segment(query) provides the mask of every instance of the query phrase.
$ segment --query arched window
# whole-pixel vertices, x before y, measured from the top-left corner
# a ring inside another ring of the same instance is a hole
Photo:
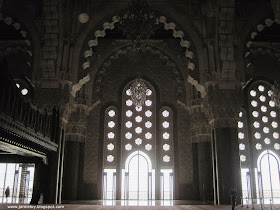
[[[159,113],[159,125],[160,137],[160,141],[161,167],[161,199],[165,200],[166,199],[173,199],[173,173],[174,159],[173,130],[173,113],[171,109],[170,108],[165,106],[166,107],[161,108],[160,112]]]
[[[123,90],[122,97],[121,114],[118,114],[116,107],[108,107],[105,112],[104,137],[104,158],[103,165],[104,169],[103,180],[103,199],[115,199],[118,191],[121,199],[144,200],[151,200],[156,199],[156,195],[160,195],[159,199],[173,199],[174,148],[173,137],[173,112],[169,107],[165,106],[157,110],[157,101],[156,93],[152,85],[146,81],[141,79],[139,85],[136,79],[128,83]],[[120,133],[118,135],[118,129],[120,129]],[[158,194],[155,190],[159,190]]]
[[[117,143],[119,138],[118,137],[118,112],[116,108],[114,107],[109,107],[105,110],[104,123],[104,144],[103,155],[104,153],[103,164],[104,169],[103,172],[103,199],[116,199],[116,177],[117,161],[116,156],[117,158]]]
[[[238,129],[239,149],[240,159],[241,171],[242,191],[243,199],[243,203],[246,203],[249,198],[251,197],[250,190],[250,185],[249,158],[249,152],[248,131],[247,118],[247,114],[246,112],[243,108],[239,113],[239,120],[237,125]]]
[[[242,186],[244,203],[251,202],[252,199],[257,199],[257,203],[262,202],[269,203],[270,199],[275,203],[280,203],[280,200],[275,199],[275,193],[280,197],[279,190],[268,185],[266,178],[270,177],[269,173],[272,166],[274,167],[276,163],[279,165],[278,159],[280,146],[279,143],[279,126],[278,128],[279,120],[279,110],[276,106],[274,101],[271,100],[271,85],[264,81],[256,81],[249,84],[245,89],[245,98],[244,109],[239,113],[238,132],[240,155],[241,166]],[[276,174],[279,180],[279,168]],[[266,181],[264,186],[264,176]],[[263,156],[265,152],[267,156]],[[272,159],[271,154],[274,154]],[[261,169],[262,167],[265,171]]]

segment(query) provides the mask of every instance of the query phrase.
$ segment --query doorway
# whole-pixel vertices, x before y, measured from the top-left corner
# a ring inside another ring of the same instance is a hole
[[[125,167],[122,172],[122,199],[135,200],[150,200],[155,199],[155,171],[152,167],[151,161],[147,154],[141,151],[136,151],[130,154],[126,160]]]

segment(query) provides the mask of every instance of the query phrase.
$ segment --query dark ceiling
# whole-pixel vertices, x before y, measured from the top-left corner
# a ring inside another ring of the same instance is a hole
[[[16,17],[20,17],[30,19],[34,19],[37,17],[41,16],[42,10],[43,1],[41,0],[5,0],[3,4],[3,8],[4,14],[8,14],[11,16]]]
[[[7,25],[4,21],[1,21],[0,24],[0,40],[23,40],[23,38],[21,34],[11,25]]]
[[[255,38],[254,40],[260,42],[280,42],[280,24],[275,23],[270,27],[265,27],[263,31],[259,33],[258,34]]]

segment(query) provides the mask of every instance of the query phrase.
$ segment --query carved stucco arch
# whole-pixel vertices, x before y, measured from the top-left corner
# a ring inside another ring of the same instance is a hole
[[[40,43],[38,35],[35,29],[33,24],[31,22],[22,20],[16,21],[11,17],[9,16],[4,16],[0,12],[0,22],[3,22],[9,26],[15,28],[21,36],[22,36],[25,43],[24,49],[21,45],[21,50],[23,50],[30,56],[30,60],[33,60],[33,65],[29,62],[26,63],[31,67],[32,71],[32,78],[29,78],[34,81],[36,79],[37,69],[39,69],[39,63],[38,63],[40,55],[39,53]],[[28,27],[28,32],[27,30]]]
[[[89,40],[88,43],[89,49],[84,51],[84,56],[86,60],[82,65],[82,69],[86,69],[90,66],[90,62],[88,60],[92,55],[91,47],[98,46],[98,37],[104,37],[106,34],[106,29],[113,30],[115,26],[115,23],[118,21],[115,15],[114,17],[113,15],[112,22],[104,22],[102,30],[95,30],[95,39]],[[169,29],[173,30],[173,35],[176,39],[178,36],[181,40],[180,45],[186,48],[185,54],[190,60],[188,67],[189,69],[194,70],[196,66],[191,61],[194,57],[193,52],[189,50],[190,46],[190,42],[183,39],[184,35],[184,31],[176,31],[176,23],[168,23],[165,17],[161,15],[160,19],[160,23],[164,25],[165,30],[169,30]],[[198,54],[203,55],[204,53],[202,42],[199,37],[190,24],[185,25],[181,24],[185,26],[183,27],[188,33],[191,36]],[[72,86],[72,90],[71,93],[74,98],[77,91],[86,83],[91,79],[88,73],[84,78],[80,79],[78,83]],[[195,86],[198,91],[201,92],[203,98],[206,94],[204,85],[200,85],[198,81],[191,77],[189,77],[188,80],[189,83]],[[74,49],[76,52],[73,54],[75,55],[82,50],[82,43],[86,40],[86,35],[84,34],[79,37]],[[79,61],[79,56],[74,56],[73,63],[74,70],[73,75],[78,75],[78,71],[79,67],[78,65]],[[204,56],[198,56],[198,62],[200,66],[205,66],[205,60]],[[90,29],[91,29],[95,26],[91,25],[85,31],[89,33]],[[74,79],[75,81],[75,76]]]
[[[32,53],[29,48],[31,48],[31,41],[29,36],[28,38],[28,32],[24,29],[23,28],[21,24],[17,22],[14,21],[13,18],[8,16],[4,18],[4,16],[3,18],[1,14],[0,16],[0,22],[4,22],[7,25],[11,27],[14,27],[23,38],[25,42],[26,46],[26,51],[30,57],[32,57]],[[30,62],[29,65],[31,66]]]
[[[262,32],[265,28],[270,27],[274,24],[280,24],[280,22],[278,22],[274,19],[270,17],[274,16],[271,13],[271,11],[264,11],[263,8],[259,8],[261,9],[255,11],[251,16],[246,24],[241,28],[239,34],[238,32],[237,37],[239,37],[239,41],[238,54],[239,59],[237,59],[239,68],[240,78],[239,76],[240,81],[246,82],[245,79],[245,73],[248,68],[252,68],[253,65],[250,63],[250,59],[249,59],[252,54],[250,53],[251,47],[251,45],[257,35],[262,33]],[[279,63],[279,58],[278,61]]]
[[[172,73],[176,79],[177,89],[177,95],[180,96],[183,94],[185,98],[186,96],[186,84],[188,84],[184,82],[188,79],[188,72],[184,71],[179,67],[174,59],[174,58],[165,51],[156,46],[155,46],[151,44],[147,44],[143,49],[145,53],[151,53],[152,55],[156,55],[161,60],[165,62],[165,65],[170,66],[172,69]],[[96,80],[92,79],[93,86],[96,82],[96,88],[97,86],[96,92],[101,89],[100,87],[102,83],[103,79],[103,75],[109,70],[107,70],[112,64],[112,62],[118,59],[122,56],[124,56],[133,51],[133,48],[131,43],[124,45],[116,49],[112,52],[107,55],[103,60],[101,64],[101,65],[98,66],[96,71],[91,71],[90,74],[91,78],[96,78]]]
[[[251,46],[255,38],[258,34],[262,33],[262,32],[265,28],[269,28],[270,27],[274,24],[280,24],[276,19],[273,20],[269,18],[266,18],[264,22],[265,23],[261,22],[262,23],[258,24],[255,30],[251,32],[250,37],[246,44],[247,49],[245,53],[245,57],[247,58],[251,55],[250,48],[251,50]],[[247,60],[246,68],[250,67],[251,63]],[[277,58],[277,53],[275,53],[276,55]],[[280,57],[278,60],[280,61]]]

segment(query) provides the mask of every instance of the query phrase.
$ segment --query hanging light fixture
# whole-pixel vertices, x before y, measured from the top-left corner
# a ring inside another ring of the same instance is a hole
[[[148,39],[154,32],[158,27],[159,21],[159,19],[154,10],[151,9],[151,8],[145,0],[131,0],[133,1],[129,4],[128,9],[124,10],[121,11],[118,17],[119,23],[119,28],[123,31],[123,35],[130,39],[137,48],[137,49],[141,48],[141,44],[142,45],[144,40]]]
[[[144,82],[141,78],[137,78],[132,84],[130,88],[131,98],[131,99],[133,103],[137,108],[142,107],[146,100],[147,87]]]

